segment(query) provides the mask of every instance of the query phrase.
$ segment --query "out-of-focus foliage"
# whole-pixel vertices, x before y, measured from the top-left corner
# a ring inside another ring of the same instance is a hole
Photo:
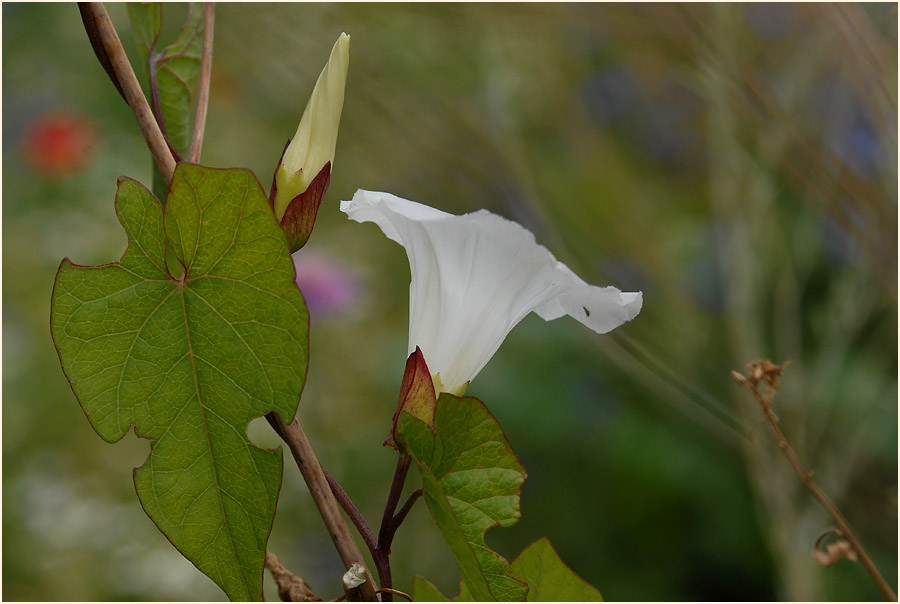
[[[403,252],[373,229],[348,222],[336,206],[359,188],[387,191],[457,213],[484,207],[520,222],[587,281],[645,293],[639,318],[607,336],[596,336],[572,321],[524,320],[469,389],[496,415],[528,473],[518,525],[487,532],[487,545],[510,558],[544,535],[574,571],[612,600],[877,599],[880,595],[858,563],[818,568],[809,551],[829,520],[804,490],[759,421],[762,415],[729,373],[760,357],[791,361],[775,403],[783,430],[825,491],[839,504],[891,584],[897,586],[897,20],[896,5],[252,4],[218,5],[213,78],[203,162],[216,167],[249,166],[266,186],[334,40],[342,30],[354,37],[346,99],[331,184],[309,244],[297,256],[327,258],[355,296],[333,312],[312,310],[308,382],[298,411],[315,449],[371,523],[378,524],[394,466],[394,451],[379,447],[389,431],[406,356],[408,267]],[[3,4],[3,579],[5,599],[210,599],[223,594],[174,551],[139,508],[129,470],[144,461],[148,444],[132,437],[110,446],[95,437],[60,372],[48,329],[50,287],[62,256],[84,265],[119,257],[125,244],[112,207],[116,177],[125,174],[149,184],[151,163],[132,117],[93,56],[73,4]],[[298,473],[288,463],[270,548],[324,598],[339,594],[340,563]],[[413,574],[422,574],[444,593],[456,593],[459,574],[423,504],[416,505],[392,546],[396,587],[411,590]],[[34,147],[56,152],[70,134],[33,141],[34,125],[63,112],[91,148],[59,171],[28,158]],[[125,6],[108,7],[134,60]],[[265,422],[256,422],[249,434],[261,446],[278,444]],[[166,5],[164,30],[183,24],[185,7]],[[329,280],[317,279],[315,296],[329,300]]]

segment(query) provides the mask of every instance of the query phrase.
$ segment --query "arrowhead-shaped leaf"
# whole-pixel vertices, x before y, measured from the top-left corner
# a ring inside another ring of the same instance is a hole
[[[520,491],[526,477],[524,470],[496,420],[479,400],[470,397],[460,398],[444,393],[438,399],[434,420],[434,430],[405,411],[400,416],[398,441],[413,458],[423,480],[424,497],[431,513],[457,561],[464,585],[473,599],[480,601],[524,601],[528,587],[510,572],[509,562],[485,545],[484,533],[493,526],[510,526],[519,520]]]
[[[232,600],[261,599],[265,549],[274,516],[282,469],[281,453],[252,446],[246,435],[248,421],[274,410],[288,421],[293,417],[305,378],[307,360],[308,314],[294,279],[294,270],[284,236],[255,177],[247,170],[217,170],[181,163],[176,169],[165,210],[144,186],[128,178],[120,179],[115,208],[128,237],[128,248],[119,262],[95,267],[80,267],[64,259],[57,275],[52,300],[52,333],[64,371],[93,428],[108,442],[119,441],[134,424],[136,434],[152,440],[149,459],[133,475],[143,508],[175,547],[221,587]],[[166,269],[166,242],[184,268],[184,279],[171,276]]]
[[[529,585],[527,601],[560,602],[578,602],[603,601],[600,592],[579,577],[563,563],[547,538],[542,538],[524,550],[511,564],[511,571]]]

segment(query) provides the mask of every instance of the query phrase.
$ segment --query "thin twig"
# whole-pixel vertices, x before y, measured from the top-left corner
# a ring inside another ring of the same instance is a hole
[[[359,511],[346,493],[329,472],[323,466],[322,470],[329,485],[336,499],[355,526],[369,549],[374,550],[377,544],[374,534]]]
[[[408,600],[408,601],[412,601],[413,599],[410,595],[398,590],[389,588],[381,588],[376,592],[380,593],[384,593],[396,595],[400,596]]]
[[[324,521],[334,544],[347,570],[356,564],[366,567],[361,553],[349,530],[336,500],[312,448],[298,420],[294,418],[290,424],[286,424],[276,412],[266,414],[266,419],[288,446],[297,464]],[[366,582],[354,589],[350,590],[350,596],[358,596],[367,601],[378,601],[375,584],[368,569],[365,570]]]
[[[380,547],[389,547],[395,530],[393,523],[394,514],[399,501],[410,465],[411,459],[408,454],[401,452],[398,461],[388,498],[385,508],[379,533],[378,543]]]
[[[122,93],[132,110],[151,153],[167,185],[171,183],[176,163],[163,134],[158,126],[113,25],[102,3],[83,3],[82,14],[86,24],[86,29],[94,28],[109,61],[109,65],[115,75],[113,79],[114,83],[118,82]]]
[[[394,517],[392,521],[392,534],[398,528],[412,508],[417,499],[423,495],[424,491],[420,488],[412,493],[399,512]]]
[[[407,597],[406,594],[391,589],[392,578],[389,563],[390,548],[394,534],[416,501],[423,493],[422,488],[412,494],[398,513],[393,516],[410,464],[410,458],[403,454],[399,460],[385,512],[385,518],[390,517],[386,522],[383,521],[378,540],[355,505],[337,481],[322,467],[323,472],[336,499],[356,527],[370,551],[376,566],[382,588],[378,591],[385,594],[395,594]],[[391,601],[391,596],[387,595],[382,600]]]
[[[397,465],[382,519],[376,547],[371,550],[382,588],[392,588],[392,577],[389,558],[391,553],[391,546],[394,535],[399,524],[394,523],[394,514],[401,495],[411,462],[411,458],[407,453],[401,452],[399,456]],[[383,601],[393,601],[389,591],[383,597]]]
[[[205,13],[204,36],[198,90],[197,106],[188,161],[195,163],[199,161],[204,136],[211,77],[215,6],[214,2],[207,2],[204,7]]]
[[[750,364],[748,373],[746,377],[735,371],[731,373],[739,383],[748,387],[763,409],[766,420],[777,440],[778,445],[804,484],[835,522],[841,535],[849,542],[875,583],[884,595],[887,601],[898,601],[895,593],[880,573],[842,514],[812,479],[812,474],[803,467],[778,425],[778,419],[772,411],[773,399],[777,389],[779,377],[783,374],[784,365],[779,366],[767,361],[758,361]],[[765,395],[758,389],[759,381],[764,381],[768,384]]]

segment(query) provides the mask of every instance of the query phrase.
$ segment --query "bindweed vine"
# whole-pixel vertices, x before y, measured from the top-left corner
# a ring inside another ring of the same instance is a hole
[[[148,102],[102,3],[83,3],[79,9],[97,57],[134,114],[156,166],[153,187],[120,177],[114,208],[129,241],[121,260],[101,266],[79,266],[65,258],[59,269],[52,294],[51,331],[65,375],[94,430],[109,443],[131,431],[150,440],[150,454],[133,475],[138,497],[147,515],[178,550],[234,600],[263,600],[263,570],[270,569],[282,599],[319,600],[300,576],[285,568],[267,547],[282,479],[282,452],[258,448],[246,436],[247,422],[264,415],[294,458],[346,570],[328,589],[340,588],[347,600],[444,599],[426,579],[417,578],[411,595],[394,587],[389,563],[393,539],[413,505],[423,499],[460,568],[462,599],[522,601],[552,594],[576,600],[600,600],[600,593],[568,570],[546,540],[536,542],[511,563],[484,544],[487,529],[514,524],[521,515],[519,493],[527,475],[500,426],[481,401],[461,395],[513,327],[532,310],[548,321],[567,313],[602,334],[637,316],[642,295],[587,285],[520,226],[486,211],[459,217],[390,195],[363,191],[340,207],[356,222],[375,222],[387,236],[406,247],[411,267],[409,356],[397,408],[385,444],[397,450],[398,460],[378,532],[373,531],[336,479],[320,464],[296,414],[307,373],[309,317],[290,256],[308,241],[330,181],[349,65],[350,37],[341,33],[314,88],[295,135],[283,149],[268,196],[248,170],[211,168],[199,164],[209,97],[214,8],[193,6],[175,43],[161,48],[162,4],[130,5],[131,25],[148,74]],[[374,562],[378,586],[350,531],[351,523],[361,535]],[[402,505],[400,496],[413,467],[423,483]]]
[[[297,410],[308,377],[311,288],[296,279],[296,259],[303,258],[319,214],[336,211],[336,200],[325,200],[335,163],[336,145],[350,68],[350,36],[342,33],[334,43],[292,138],[285,145],[269,182],[242,168],[212,168],[201,163],[212,67],[214,5],[190,5],[185,24],[170,45],[162,44],[164,5],[129,5],[130,23],[143,69],[134,69],[101,3],[79,5],[89,40],[114,85],[133,112],[154,162],[153,183],[119,179],[114,209],[129,242],[120,260],[99,266],[81,266],[63,259],[53,288],[51,330],[63,370],[90,424],[103,439],[115,443],[130,431],[150,441],[150,454],[133,475],[140,505],[174,547],[234,600],[262,600],[264,571],[268,569],[283,600],[448,600],[429,580],[417,576],[412,584],[393,585],[391,550],[411,510],[426,507],[459,568],[459,600],[599,600],[600,592],[572,572],[543,537],[508,559],[489,548],[484,535],[495,526],[509,527],[522,517],[520,493],[528,474],[502,427],[483,402],[464,393],[516,325],[532,311],[548,322],[567,314],[600,335],[633,320],[642,310],[643,294],[587,284],[520,225],[485,210],[459,216],[387,193],[360,189],[339,207],[352,222],[374,222],[385,236],[404,247],[410,266],[408,355],[404,374],[393,377],[400,391],[395,414],[383,417],[384,444],[397,455],[394,477],[376,494],[386,499],[379,523],[371,523],[339,481],[319,460],[305,430],[318,442],[334,435],[316,433]],[[309,570],[285,567],[269,546],[284,470],[283,451],[258,448],[247,436],[248,423],[261,416],[280,437],[303,478],[344,569],[314,591],[303,579]],[[816,558],[824,564],[866,555],[841,525],[838,542],[816,545]],[[260,154],[274,157],[285,140],[279,138]],[[148,75],[143,91],[134,71]],[[345,222],[341,228],[372,230]]]

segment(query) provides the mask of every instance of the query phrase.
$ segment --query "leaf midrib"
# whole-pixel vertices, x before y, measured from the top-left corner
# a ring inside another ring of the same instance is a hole
[[[181,294],[182,306],[185,323],[185,328],[192,373],[194,380],[198,406],[201,414],[204,436],[205,437],[216,489],[216,495],[223,518],[223,525],[228,533],[228,541],[235,562],[239,569],[243,568],[234,546],[234,542],[224,505],[221,488],[219,484],[218,471],[212,453],[212,447],[207,424],[205,409],[201,395],[196,363],[191,340],[191,332],[186,305],[185,288],[182,284],[179,288]],[[241,582],[249,599],[250,589],[243,571],[239,572]]]

